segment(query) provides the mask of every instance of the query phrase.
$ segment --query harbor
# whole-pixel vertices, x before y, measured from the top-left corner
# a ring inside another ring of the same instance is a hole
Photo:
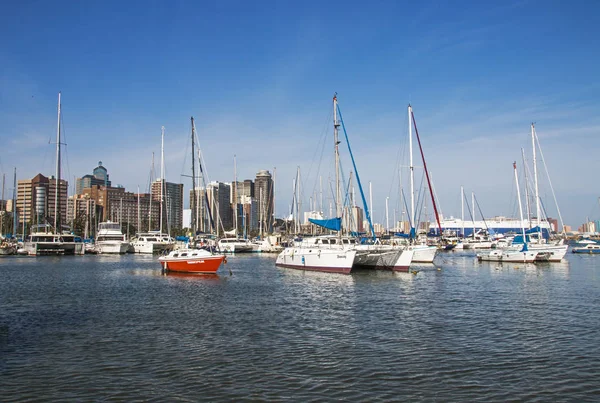
[[[599,26],[600,2],[544,2],[540,0],[497,2],[316,2],[162,1],[147,2],[4,2],[0,31],[0,357],[0,402],[256,402],[595,402],[600,400],[600,194],[596,186],[600,145]]]

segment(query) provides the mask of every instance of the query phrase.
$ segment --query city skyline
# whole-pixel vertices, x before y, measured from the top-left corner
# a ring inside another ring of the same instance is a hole
[[[18,179],[54,173],[53,148],[56,132],[56,93],[63,91],[62,109],[66,141],[63,177],[70,185],[100,159],[110,169],[112,182],[131,190],[147,187],[153,151],[158,168],[161,126],[165,126],[166,181],[186,184],[186,146],[190,132],[189,117],[194,115],[210,181],[233,182],[235,154],[238,181],[266,168],[275,176],[276,216],[285,216],[292,199],[296,167],[302,167],[305,206],[319,186],[319,176],[327,185],[332,149],[331,99],[336,90],[364,188],[373,182],[373,221],[384,222],[386,197],[400,211],[397,191],[392,187],[407,133],[406,104],[412,103],[433,183],[444,215],[460,216],[460,186],[475,193],[485,216],[515,216],[512,162],[520,163],[522,146],[530,159],[529,124],[534,121],[565,223],[576,228],[584,221],[600,217],[594,181],[599,162],[592,157],[600,147],[599,82],[594,70],[598,57],[596,39],[600,30],[592,22],[600,7],[594,3],[565,4],[527,1],[493,6],[471,2],[460,9],[433,2],[410,6],[387,2],[367,7],[326,5],[240,4],[155,3],[141,7],[129,2],[117,13],[114,4],[71,5],[58,12],[42,2],[32,9],[22,3],[5,6],[7,22],[0,30],[6,40],[0,46],[0,118],[4,123],[1,133],[0,173],[7,175],[7,189],[12,183],[12,169],[16,166]],[[541,191],[550,215],[556,217],[549,188],[546,184]],[[180,23],[190,15],[197,15],[200,23],[193,27]],[[346,176],[350,170],[345,144],[341,144]]]

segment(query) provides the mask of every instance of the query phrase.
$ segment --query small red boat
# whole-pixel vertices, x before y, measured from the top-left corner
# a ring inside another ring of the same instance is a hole
[[[213,254],[207,250],[199,249],[181,249],[170,252],[168,255],[159,257],[159,261],[165,271],[169,271],[187,273],[216,273],[221,264],[225,259],[224,255]]]

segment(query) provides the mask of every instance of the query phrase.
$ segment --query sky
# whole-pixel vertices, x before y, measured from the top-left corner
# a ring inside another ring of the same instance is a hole
[[[0,173],[6,173],[6,193],[11,194],[14,167],[20,180],[55,173],[57,94],[62,91],[63,176],[70,180],[91,173],[101,160],[114,183],[134,192],[148,187],[153,151],[157,174],[160,166],[161,126],[165,126],[165,176],[168,181],[184,183],[188,195],[191,169],[190,116],[194,116],[209,180],[229,182],[236,178],[251,179],[264,168],[276,176],[276,216],[289,215],[294,179],[299,166],[303,209],[308,209],[311,195],[320,204],[321,183],[326,214],[333,173],[332,96],[336,93],[367,200],[371,186],[373,220],[385,224],[385,202],[389,202],[389,221],[403,209],[399,183],[408,184],[407,105],[412,104],[433,186],[443,215],[461,217],[460,186],[469,196],[473,191],[484,216],[518,216],[512,162],[516,161],[524,193],[523,148],[530,181],[533,175],[530,125],[533,121],[564,223],[576,227],[588,219],[600,219],[597,178],[600,167],[600,41],[600,3],[593,1],[501,1],[494,2],[310,1],[118,1],[54,2],[27,0],[0,4]],[[548,179],[538,151],[539,189],[549,216],[558,217]],[[339,146],[345,178],[353,171],[345,140]],[[423,167],[415,144],[414,152],[417,187],[421,188]]]

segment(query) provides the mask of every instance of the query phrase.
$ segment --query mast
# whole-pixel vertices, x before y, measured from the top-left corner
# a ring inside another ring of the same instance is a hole
[[[372,183],[370,180],[369,185],[369,191],[370,203],[369,201],[370,206],[369,207],[372,215],[373,209],[373,202],[372,187]],[[376,236],[375,235],[374,233],[370,235],[372,235],[372,236]],[[358,223],[357,225],[357,230],[358,228]]]
[[[409,140],[409,153],[410,185],[410,203],[411,201],[410,209],[411,207],[410,216],[410,220],[411,228],[415,228],[416,225],[415,220],[415,211],[414,188],[414,173],[413,158],[412,135],[412,108],[410,104],[408,106],[408,118]]]
[[[141,230],[141,225],[140,206],[140,191],[139,186],[138,184],[137,193],[137,231],[140,232]]]
[[[386,202],[385,206],[386,210],[386,234],[389,234],[389,197],[386,197]]]
[[[268,230],[271,235],[274,231],[275,222],[276,218],[275,213],[275,205],[276,207],[275,199],[275,195],[276,173],[276,167],[274,167],[273,174],[273,180],[271,186],[272,198],[272,202],[271,215],[269,218],[270,222],[269,223]],[[268,208],[267,211],[269,210]]]
[[[414,115],[411,107],[411,116],[414,126],[417,139],[425,173],[431,198],[435,216],[438,226],[440,230],[440,236],[443,230],[441,224],[438,211],[432,184],[430,177],[429,171],[427,167],[419,135],[415,119],[414,120]]]
[[[149,201],[148,223],[148,231],[150,232],[152,228],[151,229],[152,211],[152,186],[153,182],[154,164],[154,152],[152,152],[152,160],[151,167],[150,178]]]
[[[163,195],[164,167],[164,125],[161,128],[161,167],[160,190],[160,220],[159,231],[161,235],[163,231],[163,213],[164,193]]]
[[[339,156],[339,150],[338,129],[340,125],[337,119],[337,93],[333,96],[333,100],[334,140],[335,165],[336,194],[336,217],[340,218],[342,214],[341,209],[341,194],[339,166],[340,165]],[[341,239],[341,231],[337,231],[339,232],[339,236]]]
[[[235,224],[235,236],[237,239],[238,235],[238,220],[237,209],[238,211],[237,204],[238,193],[237,188],[237,176],[236,159],[236,155],[234,155],[234,192],[233,209]]]
[[[197,223],[196,200],[196,189],[195,166],[195,130],[194,119],[192,115],[191,119],[192,133],[191,147],[192,153],[192,185],[191,210],[191,223],[192,235],[195,236],[197,228]]]
[[[4,196],[5,186],[5,174],[3,174],[2,187],[2,195],[1,200],[3,204],[2,207],[2,213],[0,216],[0,235],[4,234],[3,233],[3,222],[4,214],[6,209]]]
[[[339,147],[338,132],[339,124],[337,121],[337,94],[335,94],[333,98],[333,114],[334,136],[334,144],[335,166],[335,174],[336,196],[336,216],[339,217],[341,216],[341,206],[340,208],[341,193],[339,175]]]
[[[534,128],[534,123],[531,123],[532,148],[533,150],[533,159],[534,181],[535,192],[536,212],[536,224],[539,229],[540,223],[540,208],[539,193],[538,182],[537,167],[536,152]],[[540,230],[541,232],[541,227]]]
[[[464,241],[464,189],[462,185],[461,186],[461,216],[462,232],[461,234]]]
[[[525,185],[525,201],[527,216],[527,221],[530,229],[531,227],[531,210],[529,200],[528,182],[527,173],[527,169],[524,169],[525,181],[524,179]],[[523,166],[526,167],[525,162],[525,157],[524,150],[525,149],[521,148],[522,154],[522,158]]]
[[[523,223],[523,213],[521,201],[520,196],[520,192],[517,173],[516,162],[514,162],[513,165],[515,180],[517,191],[518,202],[520,215],[522,232],[524,246],[524,250],[526,247],[526,235]]]
[[[475,202],[475,198],[473,190],[472,193],[472,212],[473,228],[473,232],[472,237],[473,235],[473,240],[475,240]]]
[[[18,221],[16,205],[17,195],[16,196],[17,190],[16,168],[17,167],[14,168],[13,191],[13,237],[16,238],[17,228],[17,221]],[[24,238],[23,241],[25,240]]]
[[[258,205],[259,209],[259,232],[261,240],[263,239],[263,215],[262,196],[262,186],[259,190],[259,201]]]
[[[297,169],[296,186],[296,234],[298,234],[301,228],[300,225],[300,199],[299,201],[300,195],[300,168],[298,165]]]
[[[61,104],[61,91],[58,94],[58,102],[57,131],[56,157],[56,172],[55,195],[55,216],[54,225],[56,233],[61,233],[61,228],[59,228],[60,223],[59,216],[59,186],[61,171],[60,172],[61,167],[60,160],[61,156],[60,151],[60,126]]]

